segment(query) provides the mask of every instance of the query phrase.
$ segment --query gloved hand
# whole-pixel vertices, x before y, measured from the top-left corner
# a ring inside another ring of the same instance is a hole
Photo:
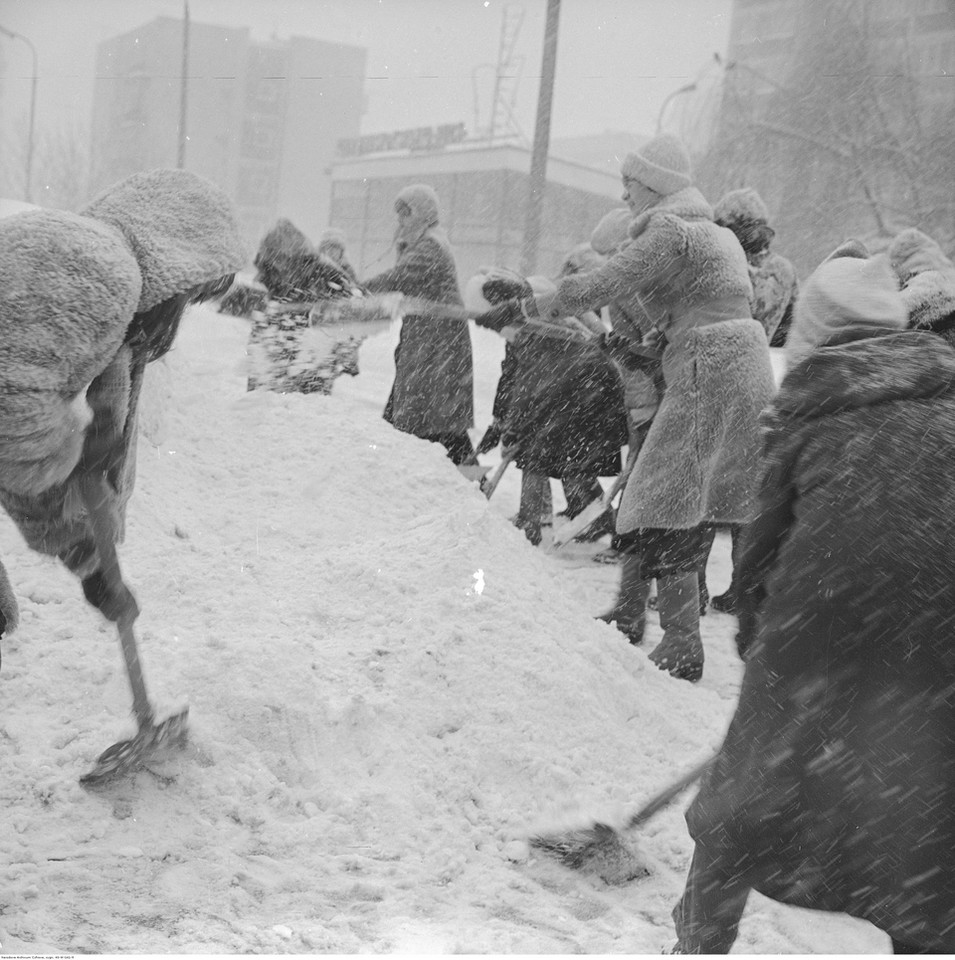
[[[481,455],[487,453],[492,450],[501,442],[503,429],[503,425],[499,419],[495,418],[485,432],[476,449],[476,454]]]
[[[111,584],[103,572],[98,570],[81,580],[84,596],[89,603],[98,609],[108,620],[116,622],[125,616],[131,619],[138,617],[140,611],[134,596],[122,580]]]
[[[533,297],[533,291],[525,279],[517,275],[496,273],[489,276],[482,285],[481,290],[482,296],[491,304],[496,306],[508,301]]]
[[[514,431],[508,431],[503,434],[501,442],[501,452],[503,457],[510,457],[516,455],[520,447],[520,438]]]
[[[507,326],[518,325],[523,321],[523,314],[520,300],[507,300],[485,313],[474,318],[475,325],[481,326],[499,333]]]

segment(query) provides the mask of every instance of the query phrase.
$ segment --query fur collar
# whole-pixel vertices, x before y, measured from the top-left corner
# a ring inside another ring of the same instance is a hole
[[[687,187],[661,199],[659,203],[635,218],[630,225],[629,234],[631,238],[636,238],[649,226],[653,218],[663,215],[672,215],[684,220],[713,220],[713,209],[698,189],[692,186]]]
[[[875,332],[868,330],[847,330],[814,351],[788,372],[766,417],[766,425],[771,428],[795,420],[808,420],[849,410],[904,399],[928,398],[955,391],[955,351],[936,335],[922,332],[889,330]]]

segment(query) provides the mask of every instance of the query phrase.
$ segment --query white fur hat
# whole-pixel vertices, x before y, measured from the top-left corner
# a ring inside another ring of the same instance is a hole
[[[634,179],[657,193],[666,196],[692,185],[690,158],[686,149],[680,140],[670,134],[663,134],[649,141],[635,152],[627,154],[621,166],[621,174],[624,179]]]
[[[801,289],[796,303],[792,327],[785,347],[788,366],[797,363],[835,334],[845,329],[863,327],[905,329],[909,315],[898,288],[897,279],[884,256],[867,259],[844,256],[824,261],[809,278]]]
[[[929,270],[943,270],[952,268],[952,263],[935,240],[916,228],[909,228],[899,233],[891,242],[887,251],[890,263],[903,284],[907,282],[911,276]]]

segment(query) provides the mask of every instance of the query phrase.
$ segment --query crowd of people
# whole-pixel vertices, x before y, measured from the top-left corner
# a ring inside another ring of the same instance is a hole
[[[955,952],[955,645],[955,544],[948,527],[955,503],[955,268],[938,243],[914,227],[902,231],[877,255],[853,239],[831,252],[801,286],[791,264],[773,250],[769,212],[755,189],[735,189],[711,205],[695,185],[687,150],[664,134],[623,158],[623,206],[604,217],[551,278],[519,276],[499,265],[480,272],[469,314],[435,190],[424,184],[408,185],[395,196],[394,267],[362,279],[347,259],[344,235],[329,230],[315,246],[289,220],[281,220],[259,246],[250,344],[280,376],[250,376],[249,387],[326,393],[341,372],[357,373],[357,343],[319,363],[302,356],[316,301],[400,293],[417,304],[402,319],[385,419],[397,429],[443,446],[454,465],[467,466],[498,445],[523,473],[517,524],[535,546],[552,512],[551,479],[562,482],[570,520],[604,495],[599,478],[623,476],[622,496],[580,536],[612,538],[607,553],[621,564],[617,598],[603,618],[636,646],[643,643],[652,583],[663,637],[648,659],[675,679],[699,682],[706,662],[699,620],[707,605],[706,564],[718,528],[732,534],[733,582],[712,606],[738,616],[737,648],[745,664],[741,694],[727,736],[686,816],[696,849],[675,915],[678,953],[728,953],[751,889],[783,902],[867,918],[891,937],[895,952]],[[78,215],[38,210],[0,224],[0,500],[33,549],[59,557],[80,579],[85,597],[111,621],[132,623],[139,609],[103,543],[118,543],[135,472],[136,405],[144,366],[170,349],[186,304],[222,294],[246,260],[232,206],[215,186],[180,170],[138,174],[106,191]],[[507,340],[490,429],[475,450],[472,345],[467,323],[449,321],[441,307],[457,309]],[[0,565],[0,634],[17,626],[17,600]],[[785,351],[786,375],[777,388],[769,349]]]

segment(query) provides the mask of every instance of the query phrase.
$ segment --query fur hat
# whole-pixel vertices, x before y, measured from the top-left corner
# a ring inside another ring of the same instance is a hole
[[[955,314],[955,270],[950,269],[945,271],[937,270],[927,270],[912,277],[901,292],[901,297],[909,312],[909,326],[913,328],[932,329],[941,319]]]
[[[438,196],[433,188],[424,184],[414,184],[401,189],[395,199],[395,204],[404,203],[411,209],[417,221],[428,226],[434,226],[439,222],[440,214]]]
[[[335,246],[340,247],[343,251],[346,247],[346,238],[343,231],[333,228],[329,228],[322,233],[317,247],[321,251],[330,246]]]
[[[687,150],[678,138],[668,134],[663,134],[649,141],[635,152],[627,154],[621,166],[621,174],[624,179],[634,179],[657,193],[667,196],[692,185],[690,160]]]
[[[844,256],[824,261],[809,278],[801,290],[795,307],[793,323],[786,345],[787,362],[791,367],[835,334],[845,329],[862,327],[903,329],[907,326],[908,312],[899,292],[897,280],[884,256],[867,259]]]
[[[726,225],[735,222],[768,223],[769,217],[768,209],[757,191],[751,188],[743,188],[727,192],[714,207],[714,220],[718,223]]]
[[[929,270],[943,270],[952,268],[952,262],[945,255],[936,241],[916,228],[909,228],[899,233],[890,243],[887,252],[891,266],[898,276],[901,283],[905,284],[911,276]]]
[[[629,239],[629,227],[633,217],[632,213],[628,207],[623,207],[612,210],[601,219],[595,228],[590,239],[590,246],[600,255],[609,256],[616,252],[619,247]]]

